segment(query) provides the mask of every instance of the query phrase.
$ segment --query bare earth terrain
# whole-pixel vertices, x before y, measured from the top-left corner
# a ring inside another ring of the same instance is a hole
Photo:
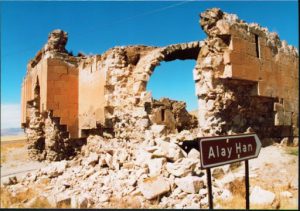
[[[275,194],[275,199],[272,203],[265,205],[257,205],[250,203],[250,208],[277,209],[298,209],[298,147],[287,147],[276,144],[261,149],[259,157],[249,161],[250,171],[250,194],[257,186],[265,191],[269,191]],[[1,183],[9,177],[16,176],[18,180],[30,172],[36,172],[37,169],[47,166],[47,164],[35,161],[28,160],[24,138],[19,140],[1,141]],[[244,164],[242,163],[235,168],[227,166],[222,166],[223,172],[218,176],[214,175],[213,184],[213,191],[223,188],[230,190],[230,193],[223,192],[220,196],[214,198],[214,204],[215,208],[245,208],[245,198],[244,183],[243,179],[244,175]],[[37,192],[47,191],[50,179],[44,178],[37,183],[33,189],[24,189],[23,193],[20,189],[17,194],[12,195],[6,189],[6,187],[1,186],[1,207],[53,207],[53,205],[44,198],[39,198],[39,202],[36,199]],[[112,197],[107,205],[108,207],[133,207],[137,208],[140,206],[138,202],[132,201],[117,201]],[[161,207],[156,203],[148,204],[148,207]],[[35,199],[33,203],[31,199]]]
[[[31,172],[45,166],[45,164],[41,162],[35,161],[30,160],[28,156],[25,137],[23,136],[3,136],[5,137],[1,137],[1,180],[11,176],[16,176],[20,177],[24,175],[29,172]]]

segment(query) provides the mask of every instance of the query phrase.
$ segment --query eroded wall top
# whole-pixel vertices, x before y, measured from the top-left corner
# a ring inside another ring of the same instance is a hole
[[[266,27],[262,27],[256,23],[247,23],[244,21],[239,19],[237,15],[233,14],[229,14],[224,12],[218,8],[212,8],[200,14],[200,24],[202,28],[209,37],[220,37],[228,35],[240,37],[244,39],[253,41],[253,34],[255,34],[262,38],[266,38],[266,45],[270,47],[272,50],[273,55],[281,51],[292,56],[298,56],[298,51],[293,45],[288,45],[285,40],[281,41],[277,33],[275,32],[269,32]]]

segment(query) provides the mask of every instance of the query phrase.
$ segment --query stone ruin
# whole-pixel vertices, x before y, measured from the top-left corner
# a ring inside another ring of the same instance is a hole
[[[88,56],[80,53],[75,57],[65,49],[69,34],[61,30],[55,30],[50,33],[46,44],[27,65],[27,72],[22,84],[22,111],[21,121],[28,138],[28,147],[31,158],[39,160],[61,160],[75,155],[91,134],[114,140],[145,140],[150,130],[159,131],[165,134],[177,134],[183,131],[191,131],[196,137],[253,132],[257,133],[264,145],[287,137],[291,140],[299,135],[298,116],[299,65],[297,49],[280,40],[278,35],[254,23],[246,23],[235,15],[224,13],[220,9],[214,8],[200,14],[200,26],[208,36],[205,40],[170,45],[163,47],[138,45],[113,47],[101,55]],[[171,100],[166,98],[158,100],[153,99],[150,92],[146,90],[146,85],[156,67],[163,61],[169,62],[177,59],[184,60],[189,59],[196,60],[193,74],[198,102],[198,114],[197,119],[187,112],[185,103]]]
[[[32,207],[39,199],[46,199],[52,208],[70,207],[75,208],[150,208],[208,208],[208,201],[206,172],[200,168],[200,153],[190,140],[203,136],[256,132],[264,145],[283,139],[298,140],[298,51],[279,39],[277,33],[272,33],[256,24],[248,24],[231,14],[224,13],[220,9],[214,8],[201,13],[200,25],[207,35],[206,40],[172,45],[164,47],[140,46],[115,47],[100,55],[88,56],[81,54],[74,56],[65,49],[68,34],[59,29],[51,32],[47,43],[28,64],[27,73],[22,85],[22,123],[28,138],[29,154],[32,159],[52,161],[44,163],[45,167],[28,173],[21,178],[11,177],[2,183],[13,196],[24,193],[31,187],[37,195],[21,202],[21,207]],[[197,61],[193,72],[198,103],[198,113],[197,118],[187,112],[185,103],[165,98],[155,100],[145,88],[153,71],[162,61],[171,61],[176,59],[193,59]],[[231,183],[237,179],[243,182],[243,176],[237,176],[240,163],[212,168],[213,199],[225,200],[232,198]],[[275,193],[254,187],[250,195],[251,204],[262,194],[268,198],[268,204],[277,209]],[[296,177],[294,182],[289,182],[289,186],[298,189],[298,181]],[[280,161],[284,159],[275,153],[274,157]]]

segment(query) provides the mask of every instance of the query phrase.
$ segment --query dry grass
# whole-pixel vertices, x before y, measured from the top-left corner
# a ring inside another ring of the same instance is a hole
[[[19,193],[14,196],[5,188],[1,188],[1,193],[0,191],[1,199],[1,208],[51,208],[51,206],[46,198],[42,197],[37,197],[37,196],[36,192],[32,189],[28,189],[27,191]]]
[[[26,138],[26,136],[24,135],[17,135],[15,136],[1,136],[1,143],[9,141],[9,142],[12,141],[16,141],[25,140]]]
[[[130,199],[129,197],[125,198],[117,198],[113,197],[111,198],[110,199],[110,204],[109,208],[129,208],[136,209],[141,208],[141,205],[137,198],[132,197]]]
[[[232,194],[236,196],[241,196],[239,197],[245,198],[246,194],[245,187],[245,178],[241,179],[237,179],[229,183],[229,189]]]
[[[134,196],[130,197],[125,197],[121,198],[111,197],[109,201],[109,206],[108,208],[127,209],[138,209],[142,208],[142,206],[139,200]],[[145,202],[144,203],[144,207],[151,208],[149,209],[154,209],[159,208],[158,203],[159,205],[159,198],[149,201]]]
[[[14,149],[19,148],[25,147],[26,143],[26,141],[24,140],[19,140],[21,141],[1,142],[1,158],[0,163],[2,164],[7,161],[7,156],[10,151]]]
[[[299,155],[298,152],[298,147],[286,147],[285,150],[287,154],[298,156]]]
[[[227,187],[231,192],[233,194],[233,198],[225,201],[220,199],[215,200],[215,201],[221,208],[226,209],[244,209],[246,205],[245,198],[245,187],[244,178],[242,179],[237,179],[229,183],[229,186]],[[263,205],[251,204],[251,200],[250,203],[250,208],[253,209],[297,209],[298,205],[297,196],[295,196],[292,198],[284,198],[279,195],[283,191],[287,191],[294,192],[289,188],[291,187],[279,187],[273,186],[271,190],[268,190],[274,193],[275,193],[276,197],[274,202],[270,205]],[[249,183],[253,185],[252,181]],[[265,189],[263,186],[261,187]]]

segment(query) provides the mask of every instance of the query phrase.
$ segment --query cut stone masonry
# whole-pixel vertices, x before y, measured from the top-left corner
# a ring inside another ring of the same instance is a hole
[[[207,35],[206,40],[171,45],[163,47],[145,46],[141,45],[115,47],[100,55],[88,56],[81,54],[73,57],[65,48],[68,38],[67,33],[61,30],[55,30],[50,33],[46,44],[28,64],[27,73],[22,85],[22,125],[26,130],[30,151],[35,159],[61,160],[75,153],[74,146],[80,147],[84,138],[91,134],[99,134],[107,137],[144,139],[145,131],[155,125],[163,125],[166,133],[175,133],[185,130],[198,128],[198,137],[205,136],[252,132],[256,132],[265,144],[271,139],[280,140],[285,137],[299,137],[298,114],[298,92],[299,58],[297,49],[280,40],[276,33],[272,33],[257,24],[247,24],[235,15],[225,13],[216,7],[200,14],[200,25]],[[186,112],[185,102],[178,102],[168,99],[154,100],[150,92],[146,90],[147,83],[156,67],[163,61],[169,62],[178,59],[192,59],[197,61],[193,73],[198,101],[198,120]]]

